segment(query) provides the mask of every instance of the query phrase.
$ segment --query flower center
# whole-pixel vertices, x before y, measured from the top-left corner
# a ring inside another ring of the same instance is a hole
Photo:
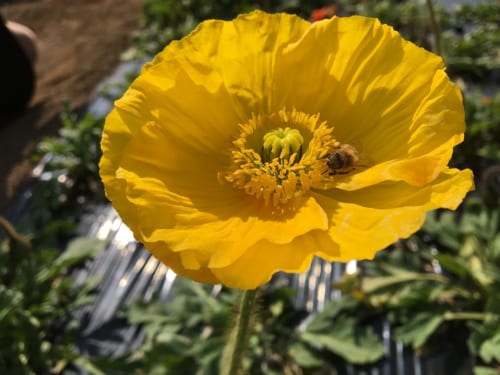
[[[275,208],[274,212],[283,212],[286,205],[295,198],[303,195],[312,188],[323,188],[325,179],[329,178],[327,162],[328,156],[340,147],[340,143],[335,140],[332,135],[333,128],[325,122],[319,122],[319,115],[309,115],[294,109],[290,111],[284,110],[268,115],[262,115],[252,116],[247,123],[240,125],[240,135],[233,143],[233,148],[231,154],[231,165],[228,170],[219,173],[219,179],[223,182],[230,182],[237,188]]]
[[[302,146],[304,142],[304,139],[299,130],[286,127],[285,129],[279,128],[266,133],[263,138],[263,146],[261,154],[262,160],[265,162],[271,162],[274,158],[285,159],[289,159],[293,154],[297,154],[294,159],[300,159],[302,155]]]

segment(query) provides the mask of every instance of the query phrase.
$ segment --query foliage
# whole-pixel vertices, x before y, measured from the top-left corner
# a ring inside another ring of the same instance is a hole
[[[352,308],[357,302],[350,298],[345,298],[341,300],[331,303],[321,312],[314,317],[300,334],[300,342],[308,344],[310,352],[310,356],[319,356],[313,351],[328,351],[341,357],[350,363],[357,364],[361,364],[372,363],[380,359],[384,353],[384,347],[371,326],[377,317],[367,311],[360,311],[353,316]],[[324,364],[324,360],[319,362]],[[303,346],[303,350],[307,349]]]
[[[422,232],[378,255],[375,261],[364,263],[360,273],[348,275],[334,285],[345,294],[342,299],[333,301],[311,319],[305,319],[304,313],[290,305],[290,291],[285,289],[267,289],[262,298],[262,306],[254,325],[255,331],[251,341],[247,373],[311,373],[327,365],[332,371],[339,366],[339,360],[360,365],[374,363],[384,357],[385,351],[378,327],[385,318],[390,323],[393,337],[425,355],[446,350],[465,354],[468,350],[476,359],[478,374],[494,371],[499,365],[500,341],[500,300],[497,292],[500,286],[500,215],[498,195],[493,201],[491,192],[484,192],[483,198],[469,199],[458,220],[453,212],[442,212],[430,214]],[[144,346],[131,356],[136,361],[122,362],[126,357],[106,363],[124,371],[132,365],[138,371],[165,373],[217,373],[217,365],[230,321],[230,307],[235,296],[225,289],[217,298],[210,294],[210,290],[195,283],[186,282],[177,288],[177,293],[169,304],[137,305],[126,313],[130,323],[142,324],[147,336]],[[177,360],[166,361],[165,352],[171,352]],[[456,366],[460,365],[458,354]],[[104,367],[104,372],[112,367]]]
[[[232,321],[232,307],[238,294],[235,290],[222,289],[220,293],[214,293],[218,289],[182,279],[176,285],[175,294],[167,304],[157,300],[148,304],[138,303],[126,309],[123,313],[131,324],[140,324],[146,336],[144,343],[135,353],[129,353],[119,358],[101,358],[93,360],[94,374],[103,374],[111,372],[133,374],[218,374],[221,356]],[[299,329],[307,315],[305,311],[298,310],[290,302],[293,291],[286,288],[265,288],[260,295],[260,309],[254,318],[245,367],[245,374],[312,374],[324,365],[333,356],[359,364],[369,363],[380,358],[384,350],[372,328],[361,324],[354,318],[349,308],[352,304],[350,299],[334,304],[314,318],[303,330]]]
[[[480,3],[475,6],[467,5],[460,6],[457,11],[450,14],[449,18],[445,18],[443,22],[445,29],[442,36],[445,52],[446,63],[449,69],[454,73],[459,73],[463,76],[471,77],[477,79],[485,79],[494,80],[494,76],[488,73],[494,70],[500,69],[500,31],[498,27],[500,20],[500,4],[497,2]]]
[[[284,0],[275,1],[267,0],[250,1],[246,0],[235,1],[227,0],[220,1],[202,0],[187,0],[183,1],[171,0],[145,0],[141,19],[142,27],[135,33],[134,46],[124,54],[124,59],[140,59],[149,58],[157,53],[173,40],[179,39],[194,29],[198,23],[204,20],[213,18],[222,19],[231,19],[242,13],[248,12],[256,8],[271,11],[284,11],[299,14],[307,19],[312,10],[322,5],[325,1],[315,0],[310,1]]]
[[[500,93],[497,93],[493,96],[489,96],[479,89],[468,90],[464,95],[464,100],[467,126],[464,143],[458,146],[455,151],[454,164],[458,166],[468,166],[480,171],[484,166],[485,162],[492,163],[500,163]]]
[[[4,219],[0,217],[0,227],[7,234],[0,244],[0,330],[2,334],[0,340],[0,368],[7,374],[40,374],[51,373],[58,374],[78,357],[74,344],[78,323],[71,318],[71,312],[89,301],[89,294],[95,284],[90,279],[83,285],[78,285],[68,276],[72,267],[93,256],[103,249],[103,242],[94,239],[80,238],[70,242],[66,251],[61,254],[59,250],[47,247],[39,241],[41,237],[35,236],[31,240],[20,234]]]
[[[441,37],[444,50],[444,57],[448,70],[452,75],[485,80],[496,80],[490,71],[500,69],[500,31],[498,27],[499,22],[500,6],[497,2],[484,2],[474,6],[468,5],[457,6],[450,10],[435,6],[441,32]],[[425,2],[385,0],[381,1],[347,0],[340,0],[339,4],[340,14],[360,14],[379,18],[382,22],[392,25],[408,39],[429,50],[433,50],[435,43],[433,39],[428,10]]]
[[[374,262],[364,264],[363,272],[353,276],[347,276],[336,284],[343,292],[357,299],[356,312],[367,310],[387,317],[394,328],[395,338],[416,349],[437,350],[446,342],[465,342],[466,337],[470,352],[477,357],[477,362],[483,367],[498,368],[500,348],[500,300],[498,294],[500,286],[500,201],[496,192],[486,191],[483,199],[469,198],[459,219],[451,212],[434,213],[429,216],[421,234],[399,244],[390,251],[380,254]],[[492,195],[497,199],[493,204]]]
[[[35,232],[41,227],[45,227],[45,240],[50,241],[55,245],[66,236],[71,234],[80,215],[89,208],[89,204],[103,202],[105,197],[98,173],[98,163],[100,156],[100,140],[104,119],[87,114],[81,119],[66,105],[61,116],[62,127],[59,132],[59,137],[46,139],[39,144],[32,160],[38,163],[33,172],[36,181],[32,186],[32,194],[29,203],[30,215],[20,219],[17,225],[26,232]]]
[[[423,232],[379,255],[375,262],[364,263],[362,272],[346,276],[334,285],[345,294],[341,300],[334,300],[315,316],[310,317],[290,304],[291,290],[266,288],[263,292],[260,311],[255,319],[246,366],[248,374],[313,374],[321,368],[333,372],[345,361],[354,364],[363,365],[377,362],[386,354],[379,329],[383,320],[388,319],[395,339],[413,347],[424,355],[446,350],[466,354],[466,340],[469,352],[477,358],[477,374],[493,372],[499,363],[500,343],[500,302],[498,295],[500,269],[499,212],[497,208],[490,210],[484,207],[484,201],[470,199],[458,223],[451,212],[430,215]],[[210,287],[185,280],[175,288],[176,293],[167,304],[157,301],[151,304],[137,304],[124,312],[131,324],[141,324],[146,335],[145,344],[136,352],[117,359],[96,360],[97,373],[107,373],[112,369],[122,373],[134,373],[175,374],[180,373],[217,374],[219,361],[231,319],[231,310],[235,297],[234,291],[224,289],[216,297]],[[457,363],[453,364],[458,367],[462,358],[457,353]]]
[[[242,13],[258,8],[270,11],[295,13],[307,19],[313,10],[331,3],[335,4],[335,12],[339,15],[359,14],[379,18],[382,22],[394,26],[406,38],[427,49],[432,50],[435,44],[432,38],[432,30],[425,2],[386,0],[379,1],[357,0],[341,0],[333,2],[289,0],[271,1],[267,0],[249,1],[245,0],[235,1],[186,0],[181,2],[173,0],[147,0],[144,5],[142,15],[142,27],[135,35],[134,47],[123,56],[128,59],[140,59],[149,58],[161,50],[172,40],[179,39],[194,29],[199,22],[209,18],[230,19]],[[446,64],[451,74],[486,80],[496,79],[489,72],[500,69],[500,31],[498,27],[500,10],[498,3],[491,2],[474,5],[460,5],[449,11],[437,5],[436,10],[442,33],[441,36]]]
[[[127,354],[120,358],[103,358],[94,360],[95,374],[108,373],[112,370],[118,373],[137,374],[218,374],[220,360],[226,340],[226,335],[232,323],[232,310],[237,294],[236,290],[214,288],[182,279],[178,279],[174,297],[166,304],[159,300],[146,304],[138,303],[126,309],[124,313],[131,324],[140,324],[146,336],[144,343],[133,355]],[[248,352],[250,360],[246,365],[246,374],[280,374],[291,365],[286,352],[287,344],[290,340],[292,332],[289,327],[299,322],[301,315],[290,306],[290,290],[279,289],[265,293],[261,298],[263,307],[255,321],[253,334],[250,339]]]
[[[65,104],[61,117],[62,126],[59,132],[59,137],[46,139],[39,144],[37,148],[36,159],[40,159],[42,155],[48,157],[49,161],[44,164],[44,172],[55,174],[59,176],[65,175],[67,179],[65,183],[71,191],[76,191],[79,195],[92,196],[102,194],[99,181],[98,168],[98,163],[101,155],[100,146],[101,135],[104,119],[102,118],[95,118],[91,113],[86,113],[80,120],[77,114],[72,111],[68,104]]]
[[[0,330],[2,334],[0,341],[0,367],[5,373],[20,374],[33,374],[60,373],[71,364],[80,361],[75,344],[79,323],[72,318],[72,313],[81,306],[89,302],[97,280],[89,280],[77,285],[70,275],[73,268],[102,251],[105,243],[93,238],[74,238],[68,243],[74,232],[76,218],[83,212],[83,205],[91,199],[102,199],[102,188],[98,183],[97,166],[100,137],[103,120],[87,115],[80,121],[67,106],[62,115],[62,128],[57,139],[49,139],[39,144],[37,159],[41,161],[34,171],[37,180],[32,189],[32,197],[28,204],[29,214],[19,218],[15,228],[6,220],[0,217],[0,267]]]

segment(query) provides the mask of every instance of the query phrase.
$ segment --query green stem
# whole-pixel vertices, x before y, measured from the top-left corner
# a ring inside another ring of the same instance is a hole
[[[467,312],[446,312],[444,315],[444,319],[447,320],[486,320],[490,319],[494,317],[494,314],[489,313]]]
[[[438,55],[443,56],[443,52],[441,44],[441,34],[439,24],[437,21],[433,4],[432,0],[426,0],[426,2],[430,18],[430,24],[434,38],[435,46],[435,51]]]
[[[236,375],[241,370],[243,354],[246,348],[250,332],[249,328],[253,310],[256,304],[257,289],[254,290],[247,290],[242,292],[239,308],[237,314],[235,325],[233,328],[223,354],[221,368],[222,370],[221,375]]]

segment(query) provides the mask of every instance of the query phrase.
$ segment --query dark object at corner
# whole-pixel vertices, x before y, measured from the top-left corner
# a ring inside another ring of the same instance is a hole
[[[0,18],[0,49],[1,53],[0,62],[0,127],[20,114],[27,106],[33,94],[35,85],[35,73],[27,56],[15,38],[6,26],[4,20]]]

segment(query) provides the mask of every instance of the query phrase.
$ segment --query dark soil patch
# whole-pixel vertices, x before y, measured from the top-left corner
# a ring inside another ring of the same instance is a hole
[[[36,69],[37,78],[36,91],[29,107],[24,114],[7,124],[0,124],[0,210],[2,210],[20,188],[29,178],[33,166],[30,162],[31,153],[38,142],[44,137],[56,134],[60,124],[59,116],[64,102],[69,102],[73,109],[82,109],[95,94],[95,88],[99,82],[113,71],[119,63],[120,55],[131,43],[132,32],[137,29],[141,7],[141,0],[37,0],[35,1],[11,1],[0,7],[1,14],[6,19],[24,24],[31,28],[39,39],[39,53]]]

